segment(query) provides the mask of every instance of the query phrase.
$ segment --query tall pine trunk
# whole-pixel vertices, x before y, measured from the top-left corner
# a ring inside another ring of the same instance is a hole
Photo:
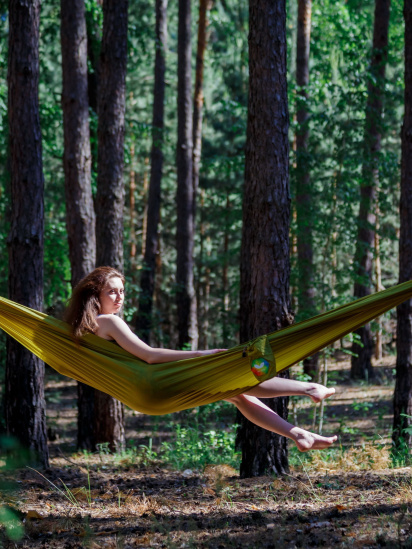
[[[103,32],[99,67],[98,122],[98,168],[96,206],[96,266],[108,265],[121,270],[123,266],[123,224],[124,190],[123,178],[125,119],[125,85],[127,58],[127,38],[128,0],[103,0]],[[124,411],[122,403],[99,391],[95,392],[95,437],[96,443],[108,442],[111,449],[120,451],[124,446]]]
[[[180,349],[186,344],[191,343],[193,349],[197,348],[198,337],[197,328],[196,302],[193,278],[194,218],[194,197],[192,176],[193,172],[193,145],[192,136],[193,121],[191,89],[191,4],[190,0],[179,0],[178,49],[178,97],[177,101],[178,119],[177,162],[177,224],[176,239],[177,255],[176,278],[176,288],[178,336],[178,345]]]
[[[9,258],[9,298],[41,312],[43,303],[43,223],[44,219],[42,155],[38,97],[39,67],[39,32],[40,0],[24,1],[10,0],[9,7],[8,107],[10,148],[11,196],[11,226],[8,240]],[[33,460],[48,466],[49,457],[47,443],[44,392],[44,363],[13,339],[7,337],[7,349],[5,405],[7,432],[18,439],[23,446],[31,450]]]
[[[298,87],[297,104],[296,157],[296,209],[297,231],[298,277],[299,282],[298,297],[300,319],[308,318],[316,314],[314,281],[313,246],[313,213],[308,152],[309,134],[308,122],[309,114],[307,107],[308,94],[307,89],[309,82],[309,62],[312,0],[298,0],[298,7],[297,45],[296,64],[296,82]],[[304,361],[304,372],[314,377],[318,370],[318,353]]]
[[[95,217],[91,186],[91,162],[89,116],[87,57],[87,38],[84,0],[61,0],[61,33],[63,84],[62,99],[64,134],[64,163],[66,206],[66,220],[71,268],[71,282],[73,287],[94,268],[96,251],[95,234]],[[79,448],[94,450],[93,429],[94,405],[94,389],[79,382],[78,387],[78,429],[77,444]]]
[[[405,83],[404,102],[405,108],[402,132],[401,187],[400,208],[399,281],[404,282],[412,279],[412,4],[405,0],[404,5],[405,35]],[[410,449],[412,445],[412,434],[410,430],[412,423],[412,299],[401,304],[397,309],[397,348],[396,381],[394,397],[393,441],[396,449],[402,450],[404,442]]]
[[[201,154],[202,136],[203,106],[204,100],[203,90],[204,70],[204,59],[207,42],[207,38],[208,12],[210,8],[211,0],[199,0],[199,13],[198,28],[197,47],[194,98],[193,125],[193,186],[195,200],[199,182],[199,174]]]
[[[358,220],[358,231],[355,255],[355,274],[354,297],[360,298],[370,294],[373,286],[372,280],[373,272],[373,253],[375,237],[375,227],[376,219],[375,212],[379,179],[379,154],[381,147],[382,127],[382,106],[386,63],[387,59],[388,33],[390,9],[390,0],[376,0],[375,5],[373,48],[371,61],[365,124],[364,143],[364,156],[363,160],[360,204]],[[373,368],[371,362],[374,346],[370,323],[356,331],[360,338],[360,345],[356,342],[352,345],[351,378],[369,378],[373,376]]]
[[[289,153],[288,130],[289,122],[288,113],[286,67],[286,19],[285,0],[251,0],[249,11],[249,90],[243,217],[242,248],[241,252],[240,335],[242,341],[286,326],[291,323],[289,296],[289,279],[290,271],[289,248],[290,199],[289,190],[288,157]],[[238,438],[242,451],[241,476],[246,477],[261,475],[267,472],[283,473],[288,471],[287,442],[285,438],[256,426],[242,417]],[[264,400],[269,406],[286,419],[287,415],[287,398]]]
[[[139,335],[145,342],[149,343],[152,326],[152,315],[156,268],[156,257],[159,252],[159,235],[158,230],[160,218],[161,186],[163,163],[164,104],[167,39],[167,0],[156,0],[156,44],[154,94],[152,128],[151,170],[147,211],[147,229],[144,254],[143,268],[141,276],[141,293],[139,299],[139,310],[136,325],[136,329]]]
[[[201,158],[202,138],[203,107],[204,101],[203,89],[204,71],[204,59],[207,43],[208,12],[210,8],[211,0],[199,0],[199,12],[195,80],[194,95],[193,126],[193,175],[194,211],[193,215],[196,220],[196,204],[199,185],[200,162]],[[197,317],[199,336],[203,341],[207,340],[207,317],[204,313],[207,308],[206,304],[202,305],[199,300],[201,292],[200,289],[202,274],[201,263],[198,270],[197,291],[196,290],[197,309]],[[201,256],[200,262],[204,259]],[[202,348],[207,346],[202,344]]]

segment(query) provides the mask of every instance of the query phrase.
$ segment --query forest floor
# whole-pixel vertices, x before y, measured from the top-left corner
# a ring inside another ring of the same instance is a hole
[[[76,410],[75,406],[76,384],[48,372],[46,395],[51,457],[49,469],[36,471],[26,467],[11,471],[3,466],[1,494],[3,501],[17,511],[25,533],[19,541],[12,541],[0,532],[0,547],[53,548],[208,548],[383,547],[412,548],[412,480],[410,467],[392,467],[389,454],[394,358],[388,357],[376,366],[377,378],[373,383],[357,385],[350,382],[348,373],[349,363],[342,359],[334,364],[329,377],[338,394],[325,407],[324,432],[328,434],[339,433],[339,442],[333,450],[301,454],[291,449],[290,456],[291,470],[288,476],[241,479],[232,465],[207,463],[211,448],[197,468],[188,466],[183,457],[202,450],[200,440],[187,437],[187,445],[175,445],[171,426],[179,424],[199,426],[200,409],[162,418],[152,418],[130,411],[126,412],[126,430],[130,448],[123,456],[112,456],[101,449],[97,454],[75,453]],[[204,418],[205,430],[215,429],[209,437],[228,430],[234,416],[228,404]],[[311,428],[314,406],[301,399],[291,416],[292,421],[295,412],[300,425]],[[169,464],[164,458],[161,443],[169,443]],[[224,459],[224,448],[215,450]],[[13,524],[8,532],[13,538]],[[172,455],[176,467],[170,465]]]

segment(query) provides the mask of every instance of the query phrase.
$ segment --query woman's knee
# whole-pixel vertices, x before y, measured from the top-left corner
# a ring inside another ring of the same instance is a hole
[[[231,403],[235,405],[236,406],[240,405],[245,400],[244,395],[240,394],[241,395],[236,395],[233,397],[232,397],[225,399],[226,401]]]

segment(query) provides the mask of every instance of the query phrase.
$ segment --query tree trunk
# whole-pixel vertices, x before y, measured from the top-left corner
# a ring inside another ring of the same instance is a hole
[[[98,124],[98,168],[96,206],[96,266],[108,265],[121,270],[123,266],[123,222],[124,190],[123,179],[125,118],[125,86],[127,55],[127,20],[128,0],[103,0],[103,31],[99,69]],[[110,449],[120,451],[124,446],[123,405],[108,395],[96,391],[95,400],[95,435],[96,443],[109,442]]]
[[[166,55],[167,47],[167,0],[156,0],[156,45],[154,93],[152,128],[151,168],[147,214],[147,229],[144,253],[143,267],[141,277],[141,293],[139,297],[139,310],[136,325],[136,331],[145,342],[149,343],[152,324],[152,315],[156,268],[156,257],[159,252],[159,237],[158,230],[160,218],[161,186],[163,163],[164,104],[165,88]]]
[[[249,94],[243,215],[242,248],[241,252],[240,333],[241,340],[246,340],[291,324],[289,297],[289,276],[290,272],[289,241],[290,203],[288,168],[289,145],[288,140],[288,114],[286,68],[286,23],[285,0],[251,0],[249,12]],[[237,438],[242,448],[241,476],[245,477],[261,475],[267,472],[283,473],[288,471],[287,443],[285,438],[260,428],[243,418]],[[287,397],[264,401],[286,419],[287,415]]]
[[[310,179],[308,151],[309,131],[308,125],[309,113],[307,107],[308,94],[307,89],[309,82],[309,62],[312,0],[299,0],[298,5],[297,45],[296,64],[296,82],[298,87],[297,106],[296,157],[296,209],[297,231],[298,277],[299,284],[298,293],[299,314],[300,320],[316,315],[315,291],[314,284],[313,245],[313,212]],[[304,372],[316,379],[318,368],[318,353],[304,360]]]
[[[123,219],[124,197],[123,170],[124,159],[125,109],[125,86],[127,51],[127,12],[128,4],[127,0],[104,0],[103,5],[103,33],[99,66],[98,129],[98,168],[96,206],[96,232],[97,264],[122,269],[123,265]]]
[[[208,15],[212,2],[211,0],[199,0],[199,10],[196,63],[194,98],[193,123],[193,180],[194,210],[193,215],[196,219],[196,204],[199,185],[199,178],[202,138],[202,129],[204,97],[203,92],[204,57],[207,44],[207,37]],[[201,236],[201,254],[198,272],[197,290],[196,294],[197,308],[197,318],[199,337],[199,344],[201,348],[207,348],[207,316],[208,304],[205,302],[202,306],[200,302],[200,293],[202,270],[201,266],[203,259],[203,251],[204,229],[202,221],[200,230]]]
[[[17,302],[38,310],[42,310],[43,294],[43,223],[44,217],[41,136],[38,100],[39,62],[39,32],[40,0],[10,0],[9,7],[8,107],[10,148],[11,196],[11,226],[8,240],[9,256],[9,298]],[[7,433],[17,438],[32,454],[32,460],[47,466],[49,457],[47,443],[44,394],[44,363],[13,339],[7,337],[7,350],[5,404]]]
[[[196,68],[194,99],[193,126],[193,181],[194,203],[195,205],[197,192],[199,184],[199,174],[201,154],[202,134],[203,106],[204,101],[203,88],[204,58],[207,42],[208,11],[210,10],[211,0],[199,0],[199,9],[198,32],[197,45]]]
[[[194,216],[194,198],[192,177],[193,149],[191,79],[191,5],[190,0],[179,0],[178,51],[178,98],[177,102],[178,118],[177,163],[177,228],[176,239],[177,253],[176,292],[178,323],[178,348],[190,343],[193,349],[197,348],[198,335],[197,330],[196,303],[193,279]]]
[[[88,73],[88,98],[89,106],[95,118],[97,114],[98,89],[99,81],[99,63],[101,43],[101,31],[100,27],[93,19],[90,13],[86,13],[87,43]],[[91,154],[91,165],[92,173],[97,173],[97,150],[98,144],[96,124],[92,124],[90,128]],[[97,2],[101,4],[101,0]]]
[[[405,0],[404,5],[405,33],[405,84],[404,101],[405,107],[402,131],[401,186],[400,208],[399,275],[399,281],[403,282],[412,279],[412,4]],[[412,432],[405,432],[406,427],[411,429],[412,423],[412,299],[401,304],[397,309],[397,348],[396,381],[394,396],[393,442],[396,450],[402,450],[406,442],[406,448],[411,448],[412,442]]]
[[[167,0],[156,0],[156,49],[154,75],[154,95],[152,121],[152,134],[151,167],[147,213],[146,236],[144,244],[144,251],[143,268],[141,276],[141,292],[139,298],[139,309],[136,321],[136,329],[140,336],[145,342],[149,343],[152,326],[152,320],[153,298],[155,285],[156,265],[156,257],[159,252],[159,238],[158,229],[160,218],[161,192],[161,186],[163,163],[164,102],[167,40]]]
[[[205,192],[203,187],[200,192],[200,202],[199,237],[199,252],[196,264],[197,266],[197,278],[196,295],[197,303],[198,323],[199,339],[198,344],[200,349],[207,349],[209,342],[209,307],[210,285],[209,281],[210,277],[210,269],[207,258],[211,251],[205,252],[205,242],[207,242],[206,231],[206,223],[204,218]]]
[[[95,218],[91,186],[91,163],[89,117],[87,59],[87,39],[84,0],[61,0],[61,32],[63,83],[62,99],[64,134],[64,161],[66,208],[66,220],[71,268],[71,281],[73,287],[94,268],[96,251],[95,236]],[[91,451],[95,449],[93,438],[94,389],[78,382],[78,431],[77,442],[78,448],[83,448]]]
[[[380,216],[379,205],[377,202],[376,207],[376,225],[374,246],[375,254],[375,292],[379,292],[383,289],[382,284],[381,254],[380,251],[380,236],[379,232],[380,228]],[[376,332],[375,353],[375,359],[379,362],[382,358],[382,321],[380,316],[378,319],[376,319],[378,327]]]
[[[358,220],[358,231],[354,264],[355,274],[354,297],[359,298],[371,294],[373,269],[373,253],[375,234],[375,207],[377,191],[379,180],[379,154],[381,147],[381,140],[382,130],[381,125],[385,72],[387,57],[388,33],[390,9],[390,0],[376,0],[375,7],[373,45],[366,112],[364,146],[364,156],[363,160],[360,205]],[[370,323],[355,332],[360,336],[361,345],[355,342],[352,346],[351,373],[351,378],[370,378],[374,375],[371,360],[374,348]]]

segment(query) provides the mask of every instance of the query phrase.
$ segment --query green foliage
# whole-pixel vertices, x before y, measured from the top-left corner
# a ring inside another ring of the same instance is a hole
[[[24,527],[20,519],[19,514],[13,503],[13,493],[15,489],[15,482],[8,480],[14,470],[22,466],[27,457],[27,453],[21,447],[17,440],[11,437],[5,436],[0,436],[0,474],[2,475],[0,479],[0,492],[2,495],[2,502],[0,505],[0,527],[4,527],[5,536],[12,541],[19,541],[24,535]]]
[[[392,446],[391,451],[391,459],[393,467],[403,467],[408,466],[412,463],[411,449],[408,442],[412,434],[412,423],[401,429],[401,434],[396,441]],[[412,418],[410,415],[403,413],[399,415],[405,419],[401,420],[409,423]]]
[[[235,432],[222,430],[218,431],[212,430],[202,433],[196,428],[184,428],[179,425],[177,425],[171,442],[163,442],[161,450],[161,455],[167,462],[180,470],[190,468],[203,470],[205,466],[213,464],[226,464],[234,467],[238,467],[240,460],[239,453],[235,452],[234,448],[235,438]]]
[[[308,99],[310,140],[307,160],[310,172],[313,209],[317,299],[319,309],[338,305],[347,300],[353,284],[353,277],[349,266],[353,257],[362,160],[361,155],[370,58],[374,2],[370,0],[361,6],[356,2],[322,0],[313,6],[309,95]],[[248,78],[248,4],[246,0],[214,2],[209,18],[209,40],[206,52],[204,76],[204,116],[200,184],[197,213],[195,285],[201,301],[208,286],[207,322],[204,327],[204,339],[208,346],[237,343],[237,322],[244,152],[246,133]],[[155,48],[153,4],[147,0],[140,0],[130,5],[129,17],[125,163],[126,204],[125,211],[125,270],[128,283],[128,319],[132,320],[136,311],[143,244],[143,231],[151,142],[153,72]],[[45,309],[59,311],[69,292],[70,269],[65,231],[62,112],[60,102],[62,75],[59,30],[59,1],[54,0],[42,6],[40,41],[40,83],[39,88],[45,186]],[[153,344],[173,346],[176,322],[173,289],[175,264],[176,184],[175,156],[177,123],[176,114],[177,74],[177,5],[168,4],[168,50],[166,54],[166,113],[163,151],[165,159],[162,186],[161,239],[162,258],[159,297],[155,303],[156,328]],[[388,76],[385,86],[384,135],[380,166],[381,176],[380,207],[383,218],[381,224],[381,249],[385,285],[394,282],[396,277],[397,183],[399,176],[399,129],[402,115],[403,73],[401,52],[403,48],[402,3],[396,0],[392,3],[391,14]],[[0,28],[0,191],[0,295],[7,294],[7,243],[9,207],[7,152],[7,12],[4,4],[0,12],[4,24]],[[288,4],[289,106],[291,117],[291,140],[295,129],[295,114],[298,106],[295,82],[296,28],[297,11],[295,1]],[[90,53],[89,72],[95,74],[99,56],[102,24],[102,8],[98,0],[88,0],[85,4]],[[90,117],[93,158],[93,187],[95,191],[97,116],[91,108]],[[130,211],[130,179],[134,172],[136,183],[134,216]],[[291,147],[291,187],[293,196],[295,187],[294,154]],[[132,239],[137,244],[137,254],[133,259],[130,255]],[[296,288],[296,266],[293,262],[292,288]],[[193,38],[196,34],[197,15],[193,13]],[[196,43],[193,39],[193,67],[196,53]]]

